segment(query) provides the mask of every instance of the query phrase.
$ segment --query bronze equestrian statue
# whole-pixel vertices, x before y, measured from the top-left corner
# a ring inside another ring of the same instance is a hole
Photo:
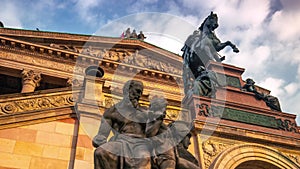
[[[217,53],[226,47],[226,46],[230,46],[234,52],[238,53],[239,49],[231,41],[221,42],[220,40],[216,35],[214,31],[219,26],[218,21],[218,17],[216,13],[211,12],[211,14],[206,18],[198,29],[194,31],[194,33],[188,37],[183,48],[181,49],[183,52],[183,77],[185,88],[185,94],[187,94],[187,91],[191,88],[192,84],[189,79],[196,79],[198,74],[198,70],[199,66],[207,67],[207,64],[210,60],[218,62],[222,62],[225,58],[225,56],[222,57]]]

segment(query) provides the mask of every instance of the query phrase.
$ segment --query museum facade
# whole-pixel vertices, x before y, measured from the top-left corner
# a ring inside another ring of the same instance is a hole
[[[295,169],[300,168],[300,127],[296,126],[295,115],[272,109],[265,101],[256,97],[255,93],[247,91],[244,87],[247,82],[241,77],[245,69],[232,65],[210,61],[207,65],[207,69],[216,72],[223,83],[223,87],[217,87],[216,98],[186,94],[183,89],[182,70],[183,65],[181,56],[141,40],[52,32],[4,28],[0,28],[0,169],[34,169],[49,168],[90,169],[94,168],[92,139],[97,133],[103,112],[122,98],[122,87],[127,80],[135,79],[144,82],[144,91],[140,101],[142,105],[149,106],[149,98],[157,94],[164,95],[168,102],[165,124],[178,120],[192,120],[194,127],[189,150],[198,160],[201,169]],[[257,91],[266,94],[271,92],[256,85]]]

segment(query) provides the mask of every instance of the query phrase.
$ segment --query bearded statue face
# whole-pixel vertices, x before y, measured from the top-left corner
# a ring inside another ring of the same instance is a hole
[[[142,82],[134,80],[129,80],[131,81],[126,82],[126,85],[125,83],[123,90],[125,100],[126,99],[130,100],[130,101],[133,105],[135,108],[138,104],[138,102],[140,98],[142,95],[143,90],[143,86]]]
[[[129,99],[132,103],[134,106],[135,108],[137,105],[139,100],[142,95],[143,89],[141,86],[134,86],[130,88],[129,91]]]

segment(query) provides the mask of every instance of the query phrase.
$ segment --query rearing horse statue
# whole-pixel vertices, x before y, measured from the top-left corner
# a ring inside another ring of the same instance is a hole
[[[217,53],[226,47],[226,46],[230,46],[234,52],[238,53],[239,49],[232,42],[228,41],[222,43],[216,35],[214,31],[218,26],[218,17],[216,13],[211,12],[209,16],[208,16],[197,30],[195,30],[193,34],[188,37],[183,48],[182,47],[183,54],[182,56],[184,61],[183,62],[184,65],[183,70],[184,76],[188,77],[184,77],[185,85],[189,83],[186,78],[190,78],[189,74],[192,73],[194,77],[191,79],[197,79],[197,69],[201,66],[206,67],[206,64],[211,60],[219,62],[223,61],[225,58],[225,56],[222,57]]]

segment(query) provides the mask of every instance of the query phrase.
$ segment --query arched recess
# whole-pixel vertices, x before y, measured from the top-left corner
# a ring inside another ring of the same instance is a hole
[[[238,169],[280,169],[280,168],[270,163],[264,162],[265,161],[254,160],[250,160],[252,161],[247,161],[240,164],[235,168]]]
[[[213,162],[209,168],[210,169],[237,169],[238,166],[243,163],[250,161],[260,161],[264,163],[268,163],[273,166],[275,166],[281,169],[299,169],[300,167],[300,166],[296,164],[287,157],[283,155],[283,154],[276,150],[266,146],[257,144],[244,144],[242,145],[238,145],[230,148],[224,151],[219,155],[217,157]]]

